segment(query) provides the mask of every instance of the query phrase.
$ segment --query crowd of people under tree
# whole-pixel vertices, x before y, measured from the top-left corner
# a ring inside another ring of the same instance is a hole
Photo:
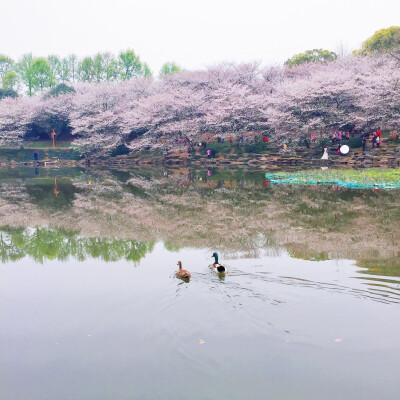
[[[264,144],[268,144],[270,140],[274,138],[274,134],[264,134],[259,135],[255,134],[246,136],[227,137],[221,136],[212,137],[208,135],[206,139],[197,140],[193,140],[189,138],[181,139],[176,139],[176,143],[180,146],[187,146],[187,152],[189,156],[193,153],[196,148],[200,148],[207,149],[206,153],[209,159],[215,157],[215,149],[211,148],[207,148],[211,142],[222,143],[228,142],[232,145],[250,144],[261,140]],[[340,154],[340,147],[352,138],[359,137],[361,140],[362,148],[365,153],[367,142],[370,141],[372,148],[380,148],[382,141],[382,132],[380,126],[376,130],[365,132],[360,131],[355,129],[346,131],[342,130],[338,130],[332,133],[329,138],[330,138],[332,145],[338,145],[337,153]],[[318,133],[314,132],[310,134],[310,142],[315,145],[317,140],[320,136]],[[390,138],[394,139],[398,138],[398,134],[395,132],[390,133]],[[306,138],[302,141],[309,149],[310,145]],[[287,149],[287,145],[283,144],[283,150]]]

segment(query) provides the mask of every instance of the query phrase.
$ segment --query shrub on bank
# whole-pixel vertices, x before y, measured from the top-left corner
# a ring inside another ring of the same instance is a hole
[[[269,147],[269,143],[265,143],[261,141],[258,141],[253,143],[245,145],[245,152],[250,153],[255,153],[257,154],[265,152]]]
[[[330,138],[317,138],[315,142],[315,149],[318,150],[323,151],[324,148],[331,146],[332,142]]]
[[[350,149],[354,148],[358,148],[362,147],[362,140],[360,136],[353,136],[355,137],[349,137],[351,138],[347,141],[348,143],[348,147],[349,145]]]
[[[116,157],[116,156],[129,154],[130,152],[129,148],[128,148],[123,144],[121,144],[111,151],[110,156],[112,157]]]

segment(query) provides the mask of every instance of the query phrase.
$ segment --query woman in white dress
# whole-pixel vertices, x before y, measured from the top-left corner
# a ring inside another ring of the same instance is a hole
[[[328,160],[329,159],[328,154],[328,149],[326,146],[324,149],[324,153],[322,157],[321,158],[321,159],[326,160]]]

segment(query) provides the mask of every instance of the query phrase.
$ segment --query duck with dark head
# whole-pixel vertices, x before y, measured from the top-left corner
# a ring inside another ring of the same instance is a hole
[[[225,273],[227,272],[225,267],[224,265],[219,263],[218,260],[218,255],[215,251],[211,257],[213,257],[215,261],[214,262],[212,265],[213,268],[215,272],[221,273]]]

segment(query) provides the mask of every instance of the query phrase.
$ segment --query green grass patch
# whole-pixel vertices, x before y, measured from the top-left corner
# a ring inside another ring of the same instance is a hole
[[[205,156],[208,149],[214,149],[215,151],[216,157],[223,155],[234,155],[241,156],[248,153],[255,154],[265,154],[277,149],[270,143],[265,143],[259,140],[251,143],[249,142],[236,143],[236,140],[231,144],[227,139],[223,143],[213,142],[207,143],[207,147],[195,147],[195,153],[200,155]]]
[[[52,141],[50,140],[48,141],[27,141],[23,143],[23,147],[26,149],[47,148],[52,148]],[[70,148],[72,144],[72,142],[66,141],[57,141],[56,139],[55,147],[56,145],[55,149],[66,148]]]
[[[34,152],[37,151],[39,156],[39,161],[49,160],[53,159],[66,160],[76,160],[81,159],[79,155],[75,150],[71,148],[57,149],[39,149],[41,148],[33,149],[18,149],[0,148],[0,158],[8,161],[23,162],[34,161]]]
[[[264,176],[273,183],[301,185],[336,185],[351,188],[359,188],[366,189],[371,188],[394,189],[400,189],[400,169],[387,169],[339,170],[332,169],[328,170],[304,170],[296,173],[278,172],[268,173]]]

